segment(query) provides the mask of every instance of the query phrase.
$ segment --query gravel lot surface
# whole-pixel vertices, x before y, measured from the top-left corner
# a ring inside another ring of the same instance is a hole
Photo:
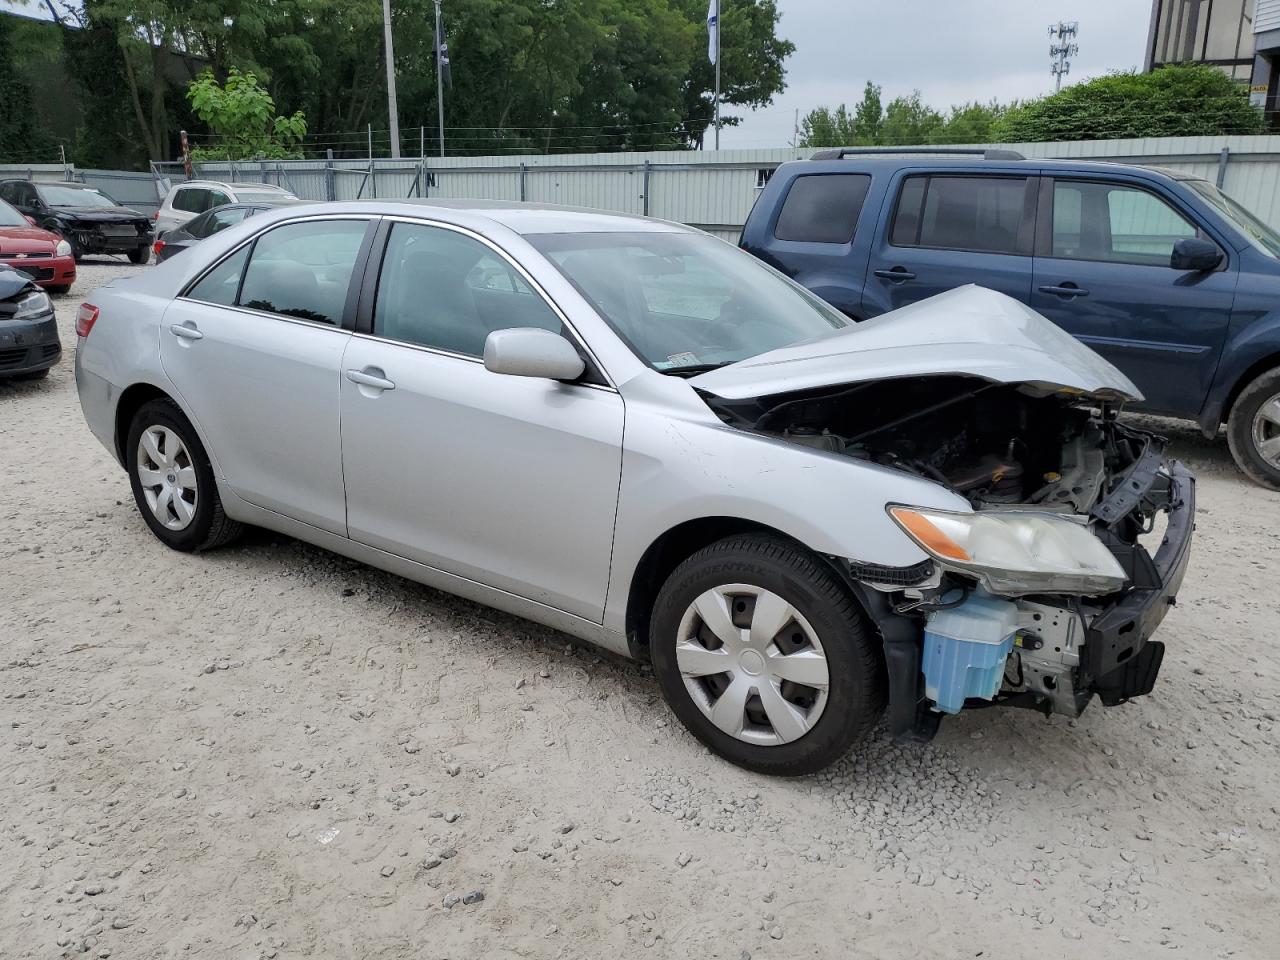
[[[130,266],[86,263],[75,293],[58,301],[66,356],[46,382],[0,385],[0,830],[0,957],[668,957],[677,958],[1116,957],[1275,958],[1280,937],[1280,642],[1277,638],[1280,495],[1248,485],[1231,466],[1224,443],[1207,443],[1185,425],[1161,423],[1200,477],[1200,518],[1191,572],[1161,635],[1170,648],[1155,695],[1112,710],[1096,704],[1076,723],[1020,711],[980,711],[948,722],[931,746],[895,746],[877,739],[821,776],[792,782],[759,778],[715,760],[676,725],[645,668],[601,657],[562,636],[265,532],[223,551],[192,557],[166,551],[136,515],[125,475],[83,426],[72,379],[73,314],[81,296]]]

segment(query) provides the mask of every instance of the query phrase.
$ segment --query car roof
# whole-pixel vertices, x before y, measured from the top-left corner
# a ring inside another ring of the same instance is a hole
[[[228,189],[232,191],[243,190],[256,192],[263,191],[282,193],[290,193],[289,189],[276,185],[263,182],[247,181],[237,181],[231,182],[197,179],[191,179],[174,185],[174,190],[179,188],[192,186],[201,187],[218,187]]]
[[[559,205],[501,200],[409,198],[392,200],[342,201],[312,204],[316,210],[337,213],[362,213],[385,216],[423,216],[457,225],[481,227],[486,223],[500,225],[520,235],[585,232],[672,232],[699,233],[694,228],[668,221],[634,215]],[[297,204],[284,204],[270,216],[281,217],[298,213]]]
[[[920,167],[933,169],[954,167],[957,171],[1007,173],[1020,170],[1039,170],[1102,175],[1121,173],[1154,174],[1176,180],[1202,179],[1196,175],[1156,165],[1123,163],[1119,161],[1063,158],[1022,158],[1010,151],[989,151],[987,156],[951,153],[942,148],[935,152],[907,149],[900,153],[894,153],[891,148],[882,148],[872,152],[859,152],[854,147],[843,157],[817,157],[807,160],[788,161],[784,166],[788,173],[798,176],[806,173],[853,172],[861,171],[870,173]]]

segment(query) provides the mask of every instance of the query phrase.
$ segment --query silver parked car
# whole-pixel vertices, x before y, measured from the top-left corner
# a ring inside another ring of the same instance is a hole
[[[814,771],[840,756],[887,712],[890,735],[927,738],[945,713],[996,703],[1076,716],[1095,695],[1110,705],[1151,691],[1165,647],[1149,638],[1172,603],[1189,557],[1194,480],[1164,454],[1165,440],[1116,421],[1117,409],[1137,391],[1115,368],[1012,298],[968,286],[855,326],[815,296],[738,249],[690,228],[653,220],[519,204],[372,201],[279,209],[220,232],[182,257],[96,291],[78,315],[77,383],[87,424],[127,470],[141,516],[163,543],[185,552],[225,545],[247,523],[269,528],[550,626],[624,655],[650,659],[669,705],[695,736],[735,764],[784,776]],[[1151,555],[1138,539],[1165,512],[1163,544]]]

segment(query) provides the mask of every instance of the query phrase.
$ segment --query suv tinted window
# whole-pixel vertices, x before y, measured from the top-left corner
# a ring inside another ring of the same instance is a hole
[[[1197,228],[1160,198],[1145,190],[1124,185],[1089,182],[1055,181],[1053,195],[1052,257],[1167,266],[1176,240],[1198,236]]]
[[[256,240],[241,288],[238,305],[295,318],[336,325],[342,320],[352,273],[367,226],[365,220],[327,220],[289,224],[272,229]]]
[[[789,188],[774,231],[775,239],[786,240],[837,243],[846,243],[851,240],[871,181],[870,175],[860,174],[836,174],[832,175],[808,175],[797,177]]]
[[[186,212],[197,213],[203,212],[209,208],[208,200],[209,192],[203,188],[179,188],[173,198],[172,208]]]
[[[379,336],[476,357],[482,356],[486,337],[494,330],[516,327],[537,327],[561,333],[561,321],[547,303],[501,258],[479,241],[454,231],[424,225],[397,223],[392,228],[382,265],[373,318],[373,332]]]
[[[1011,177],[935,175],[907,177],[903,182],[891,234],[891,244],[898,246],[913,246],[1013,254],[1018,253],[1018,235],[1022,224],[1026,189],[1026,178]]]

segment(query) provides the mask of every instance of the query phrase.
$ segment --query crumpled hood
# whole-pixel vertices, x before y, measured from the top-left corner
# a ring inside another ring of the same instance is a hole
[[[146,215],[136,210],[126,207],[54,207],[53,213],[65,218],[83,222],[106,223],[117,223],[125,221],[149,221]]]
[[[0,264],[0,301],[7,300],[29,288],[34,291],[38,289],[29,275],[11,268],[6,265]]]
[[[1117,368],[1044,317],[1007,295],[969,284],[818,338],[780,348],[691,378],[688,382],[702,391],[731,400],[865,381],[947,374],[969,375],[997,383],[1021,383],[1038,392],[1055,393],[1065,389],[1100,399],[1142,400],[1140,390]]]

